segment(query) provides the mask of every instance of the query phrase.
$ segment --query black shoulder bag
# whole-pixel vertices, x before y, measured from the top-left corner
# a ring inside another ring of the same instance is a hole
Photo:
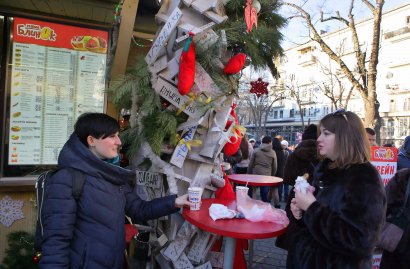
[[[410,177],[407,183],[407,187],[406,192],[404,197],[404,201],[401,207],[398,211],[393,214],[389,214],[386,218],[386,223],[382,229],[378,246],[386,251],[393,253],[399,254],[404,252],[408,247],[406,241],[409,236],[408,232],[410,224],[410,210],[409,205],[410,183]]]

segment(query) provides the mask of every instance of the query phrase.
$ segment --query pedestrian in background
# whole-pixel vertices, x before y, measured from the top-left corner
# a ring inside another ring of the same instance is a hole
[[[386,216],[397,214],[398,210],[400,210],[404,202],[404,198],[409,181],[410,177],[410,169],[406,168],[398,171],[390,181],[386,187],[387,205],[387,209]],[[405,246],[402,253],[392,252],[394,253],[384,250],[382,256],[381,264],[380,265],[380,269],[408,269],[410,266],[410,222],[403,226],[407,227],[404,231],[402,238],[400,241],[398,246],[402,245]]]
[[[247,135],[245,135],[242,140],[241,143],[240,148],[242,155],[242,160],[236,164],[236,168],[235,172],[238,174],[246,174],[247,172],[251,156],[252,156],[253,152],[253,146],[249,142],[247,138]]]
[[[280,201],[287,202],[288,198],[289,190],[289,185],[286,183],[284,183],[278,187],[278,189],[279,197]],[[280,176],[283,180],[284,171],[286,163],[287,160],[291,151],[288,147],[289,145],[288,141],[284,140],[283,139],[280,143],[284,153],[284,160],[282,176]]]
[[[370,161],[370,145],[361,119],[354,113],[342,110],[338,110],[326,116],[319,122],[320,134],[317,140],[319,154],[324,158],[323,162],[315,169],[313,183],[314,188],[310,187],[306,193],[295,190],[295,197],[291,203],[291,211],[294,218],[289,221],[296,221],[299,228],[292,237],[289,247],[287,262],[287,269],[305,269],[309,268],[322,269],[368,269],[372,267],[372,253],[376,245],[385,216],[386,200],[383,184],[377,171]]]
[[[403,168],[410,168],[410,136],[407,136],[404,141],[404,144],[400,147],[398,156],[397,169],[398,170],[402,169]]]
[[[259,148],[256,149],[251,157],[247,173],[252,174],[272,176],[276,173],[277,165],[277,160],[276,155],[272,148],[272,137],[266,136],[262,138],[262,143]],[[260,192],[261,200],[265,202],[270,202],[268,198],[269,186],[260,186]],[[279,199],[277,190],[273,195],[274,204],[279,204]]]
[[[272,139],[272,148],[274,151],[276,155],[277,161],[277,168],[275,173],[274,176],[279,177],[283,179],[283,174],[285,163],[285,153],[282,147],[281,142],[278,138],[277,139],[276,137]],[[271,200],[275,193],[278,192],[278,198],[279,202],[273,205],[277,208],[281,208],[279,203],[281,200],[283,184],[281,186],[277,187],[270,187],[269,198],[267,199]],[[287,197],[287,192],[285,195],[286,199]]]
[[[372,146],[378,146],[376,142],[376,133],[373,128],[368,127],[364,129],[366,130],[366,133],[371,147]]]
[[[71,268],[96,269],[121,269],[124,262],[125,240],[125,215],[131,217],[134,223],[150,219],[154,219],[177,212],[180,207],[191,205],[186,195],[181,196],[171,195],[149,201],[143,201],[135,193],[129,183],[131,179],[135,179],[135,172],[116,165],[119,159],[118,153],[121,142],[119,136],[120,127],[118,122],[110,116],[100,113],[85,113],[79,117],[74,127],[74,132],[61,150],[58,160],[59,170],[54,174],[47,185],[47,194],[43,203],[42,214],[44,224],[42,248],[42,256],[40,260],[40,268],[45,269]],[[72,177],[66,167],[82,171],[86,176],[81,197],[77,200],[72,196]]]

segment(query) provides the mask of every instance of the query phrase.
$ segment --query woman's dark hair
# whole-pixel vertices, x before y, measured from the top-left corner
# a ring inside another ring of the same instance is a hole
[[[249,143],[247,137],[247,135],[245,134],[242,140],[240,145],[240,149],[242,154],[242,159],[245,160],[249,158]]]
[[[279,139],[275,137],[275,138],[272,139],[272,149],[277,150],[283,150],[280,139]]]
[[[113,118],[105,114],[101,113],[85,113],[80,115],[77,120],[74,126],[74,132],[78,137],[83,144],[88,147],[87,138],[90,135],[95,138],[99,139],[101,138],[105,138],[118,132],[119,132],[120,128],[119,123]]]

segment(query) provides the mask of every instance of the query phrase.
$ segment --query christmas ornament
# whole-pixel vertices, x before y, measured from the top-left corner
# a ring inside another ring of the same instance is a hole
[[[251,88],[250,92],[256,94],[258,98],[262,95],[266,94],[267,96],[268,92],[267,86],[270,84],[267,82],[263,82],[262,78],[258,78],[258,80],[256,81],[250,82],[252,88]]]
[[[0,200],[0,221],[4,226],[9,227],[11,226],[14,221],[21,219],[25,218],[24,217],[22,210],[23,205],[24,201],[19,201],[13,200],[7,195]]]
[[[183,51],[181,55],[178,79],[178,92],[182,95],[186,95],[190,90],[194,83],[195,73],[195,59],[196,61],[195,53],[195,49],[193,41],[193,33],[190,33],[190,36],[185,44]]]
[[[257,13],[259,13],[261,9],[261,5],[259,1],[257,0],[253,0],[252,4],[253,5],[251,6],[255,8]]]
[[[240,146],[243,137],[242,132],[244,132],[243,127],[239,125],[239,124],[235,111],[236,104],[232,104],[231,110],[230,114],[231,120],[228,120],[227,128],[228,130],[233,123],[234,125],[232,129],[232,135],[229,140],[229,142],[225,144],[224,149],[224,154],[229,157],[230,156],[234,155],[238,150]]]
[[[34,264],[38,264],[39,261],[41,257],[41,253],[39,252],[37,252],[33,257],[33,262]]]
[[[224,73],[229,75],[238,73],[243,67],[245,63],[246,59],[246,55],[243,53],[238,53],[231,58],[226,65],[223,71],[224,71]]]
[[[246,30],[248,33],[252,31],[253,27],[254,24],[257,29],[257,12],[256,8],[252,6],[252,0],[247,0],[247,1],[244,14],[245,20],[245,22],[247,26],[247,30]]]

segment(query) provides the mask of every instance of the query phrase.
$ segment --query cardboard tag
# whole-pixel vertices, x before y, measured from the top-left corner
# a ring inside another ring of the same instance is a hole
[[[188,148],[186,144],[178,144],[175,149],[171,158],[170,163],[180,168],[182,168],[183,164],[188,153]],[[182,139],[184,142],[191,141],[194,137],[197,126],[193,126],[184,130],[182,134]]]
[[[206,11],[212,8],[216,5],[217,0],[197,0],[191,4],[193,8],[197,11],[202,14]]]
[[[201,92],[209,92],[213,98],[214,98],[219,95],[220,95],[220,90],[209,75],[201,65],[197,62],[196,61],[195,72],[195,83],[198,87]]]
[[[182,253],[179,257],[178,260],[174,261],[173,262],[174,268],[177,269],[194,269],[193,265],[191,263],[185,254],[186,253]]]
[[[212,269],[212,266],[210,261],[207,262],[199,266],[195,267],[195,269]]]
[[[216,13],[213,11],[209,10],[209,11],[204,12],[204,15],[210,19],[214,22],[218,24],[220,24],[224,22],[224,21],[228,19],[228,16],[224,15],[226,16],[221,16]]]
[[[158,58],[159,52],[164,46],[168,40],[171,33],[175,28],[183,15],[180,9],[176,7],[171,14],[168,19],[164,26],[162,28],[159,34],[156,38],[150,50],[146,56],[145,60],[149,66],[150,65]]]
[[[181,109],[183,108],[183,112],[190,116],[194,118],[200,118],[204,112],[197,108],[197,105],[194,100],[193,102],[186,106],[187,102],[189,101],[189,97],[180,95],[177,88],[175,86],[161,78],[158,78],[157,84],[155,86],[155,91],[172,104]]]
[[[217,42],[219,37],[218,36],[212,29],[208,29],[208,30],[202,32],[194,37],[195,46],[199,46],[207,50],[209,47]]]
[[[149,66],[149,69],[151,73],[155,73],[156,74],[160,72],[166,68],[168,63],[167,56],[165,55],[163,55],[154,62],[154,64]]]
[[[159,173],[156,173],[145,171],[136,170],[136,184],[144,186],[153,188],[160,189],[162,185],[162,182],[163,174]]]
[[[211,263],[212,267],[221,268],[223,268],[223,263],[224,259],[223,252],[215,252],[211,251],[208,256],[209,262]]]
[[[207,253],[204,252],[207,246],[210,235],[208,232],[200,231],[199,231],[194,239],[193,243],[191,243],[191,247],[187,255],[188,258],[192,261],[196,263],[200,263],[202,259],[203,260]]]

